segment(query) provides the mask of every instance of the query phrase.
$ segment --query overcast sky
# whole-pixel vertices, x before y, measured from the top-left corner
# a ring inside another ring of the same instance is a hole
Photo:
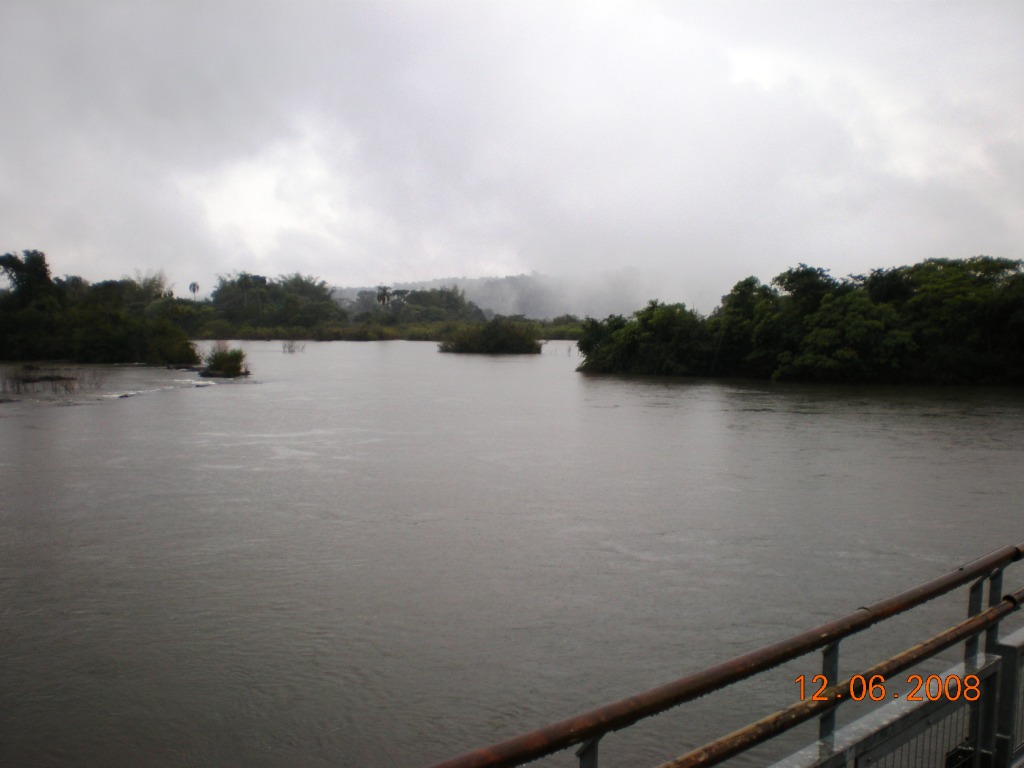
[[[76,273],[92,281],[163,271],[179,296],[196,280],[205,294],[220,275],[244,270],[272,276],[299,271],[341,285],[530,273],[619,282],[644,294],[710,311],[737,281],[752,274],[765,280],[803,261],[839,276],[936,257],[998,256],[1024,259],[1024,4],[1021,0],[744,2],[499,0],[395,2],[319,0],[3,0],[0,7],[0,251],[44,250],[55,276]]]

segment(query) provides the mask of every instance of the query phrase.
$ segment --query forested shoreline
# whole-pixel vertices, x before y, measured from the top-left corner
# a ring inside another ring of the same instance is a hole
[[[443,351],[509,352],[537,351],[536,338],[578,338],[583,372],[670,376],[727,377],[782,380],[900,383],[1024,383],[1024,268],[1021,261],[984,256],[961,259],[930,259],[914,264],[836,279],[824,269],[801,264],[764,283],[754,276],[739,281],[707,317],[681,304],[665,304],[655,300],[629,317],[613,315],[601,320],[567,315],[546,321],[488,316],[456,287],[393,291],[383,284],[342,305],[324,281],[298,274],[269,278],[244,272],[220,278],[209,299],[183,298],[175,297],[161,275],[89,283],[78,276],[52,277],[43,252],[0,255],[0,266],[11,287],[0,291],[0,359],[152,364],[190,366],[200,362],[193,339],[388,340],[397,338],[440,341]]]
[[[491,318],[456,286],[415,290],[392,290],[386,285],[360,292],[353,300],[338,301],[326,281],[296,273],[275,278],[245,272],[219,277],[208,299],[197,300],[198,284],[189,286],[193,298],[176,297],[161,274],[90,283],[77,276],[52,278],[45,254],[29,249],[20,256],[8,252],[0,257],[0,269],[11,287],[0,291],[0,359],[24,361],[65,360],[86,363],[142,363],[191,367],[200,361],[193,340],[239,339],[250,340],[345,340],[360,341],[402,339],[449,342],[451,351],[519,351],[495,346],[493,329],[480,336],[490,320],[500,319],[501,341],[546,338],[573,338],[581,331],[580,319],[569,315],[542,322],[521,317]],[[483,345],[474,343],[478,335]]]
[[[614,314],[603,320],[587,318],[578,344],[584,359],[581,371],[649,375],[752,378],[757,379],[897,383],[1024,383],[1024,275],[1021,261],[979,256],[965,259],[929,259],[910,266],[873,270],[868,274],[835,279],[826,270],[802,264],[777,276],[768,285],[751,276],[737,283],[712,313],[706,317],[680,304],[663,304],[655,300],[629,318]]]
[[[187,333],[175,321],[176,303],[160,276],[105,281],[91,284],[76,275],[53,279],[44,254],[38,251],[24,251],[22,258],[10,253],[0,256],[0,266],[11,287],[0,295],[0,359],[29,361],[48,360],[68,360],[93,363],[122,363],[135,362],[187,366],[199,364],[199,356]]]

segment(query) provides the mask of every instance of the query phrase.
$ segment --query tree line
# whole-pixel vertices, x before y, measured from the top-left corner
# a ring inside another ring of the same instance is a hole
[[[802,264],[773,278],[768,285],[751,276],[737,283],[716,309],[706,317],[680,304],[651,303],[628,318],[618,315],[584,321],[578,346],[585,359],[579,370],[654,375],[732,377],[785,380],[916,383],[1021,383],[1024,379],[1024,273],[1021,261],[983,256],[962,259],[929,259],[913,265],[873,270],[868,274],[834,279],[827,270]]]
[[[270,339],[369,340],[401,338],[427,340],[465,339],[465,328],[485,324],[488,316],[456,286],[415,290],[393,290],[383,284],[373,291],[361,291],[354,300],[338,301],[325,281],[295,273],[274,278],[246,272],[219,277],[208,299],[197,300],[198,284],[190,284],[191,299],[175,297],[162,274],[90,283],[77,276],[53,278],[44,253],[33,250],[0,255],[0,268],[10,287],[0,291],[0,360],[67,360],[102,363],[137,362],[174,365],[195,365],[199,360],[191,339]],[[563,316],[546,325],[550,337],[566,337],[579,331],[579,319]],[[520,317],[506,319],[524,334],[538,337],[545,327]]]
[[[194,365],[200,361],[187,333],[174,321],[176,304],[161,275],[108,281],[91,284],[79,277],[52,278],[44,253],[30,249],[19,256],[9,253],[0,256],[0,266],[10,285],[8,290],[0,292],[0,358],[11,360],[67,360],[101,363],[142,362],[159,364]]]

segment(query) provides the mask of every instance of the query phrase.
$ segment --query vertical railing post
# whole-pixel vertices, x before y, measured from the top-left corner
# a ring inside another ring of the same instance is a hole
[[[1002,599],[1002,585],[1003,569],[998,567],[989,577],[989,592],[988,607],[992,607],[999,604]],[[994,654],[998,645],[998,641],[1000,624],[997,622],[986,630],[985,654]]]
[[[598,768],[598,747],[601,736],[598,736],[583,743],[574,755],[579,759],[579,768]]]
[[[999,749],[997,734],[997,719],[1000,682],[1005,672],[1001,659],[1000,673],[994,676],[987,676],[982,683],[984,694],[980,696],[978,704],[969,708],[969,735],[977,746],[979,755],[986,761],[981,764],[992,766]],[[988,583],[988,596],[987,607],[993,607],[1001,601],[1002,577],[1002,568],[998,568],[971,585],[969,597],[968,617],[981,612],[984,586]],[[965,667],[978,664],[979,636],[975,635],[965,643]],[[985,655],[992,654],[997,650],[999,626],[998,622],[985,630]]]
[[[988,748],[990,756],[989,766],[996,768],[1005,754],[1000,737],[1000,713],[1009,704],[1001,699],[1004,692],[1003,681],[1012,674],[1007,668],[1007,657],[1001,656],[998,673],[986,686],[988,693],[988,701],[983,700],[980,708],[987,710],[981,715],[984,732],[980,734]],[[988,607],[992,607],[1000,603],[1002,599],[1003,568],[996,568],[988,578],[989,586]],[[999,637],[1000,623],[996,622],[986,630],[985,655],[993,655],[999,652]],[[1009,762],[1005,759],[1002,768],[1009,768]]]
[[[981,612],[982,608],[984,585],[987,577],[982,577],[973,583],[970,588],[969,595],[967,616],[971,617]],[[965,643],[964,659],[965,663],[971,663],[976,662],[978,652],[979,642],[977,636],[972,636]]]
[[[822,649],[822,673],[830,686],[839,682],[839,639]],[[819,721],[819,740],[824,740],[832,737],[835,731],[836,709],[831,709],[820,716]]]

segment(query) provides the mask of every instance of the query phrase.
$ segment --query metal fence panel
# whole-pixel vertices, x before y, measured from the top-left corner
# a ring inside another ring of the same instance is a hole
[[[964,768],[991,764],[980,759],[991,753],[994,729],[989,727],[999,709],[1000,657],[980,654],[974,664],[960,664],[946,671],[941,677],[956,676],[962,680],[969,674],[979,675],[981,694],[976,702],[942,699],[918,702],[901,699],[889,703],[837,731],[833,738],[820,741],[774,764],[772,768],[933,768]]]

